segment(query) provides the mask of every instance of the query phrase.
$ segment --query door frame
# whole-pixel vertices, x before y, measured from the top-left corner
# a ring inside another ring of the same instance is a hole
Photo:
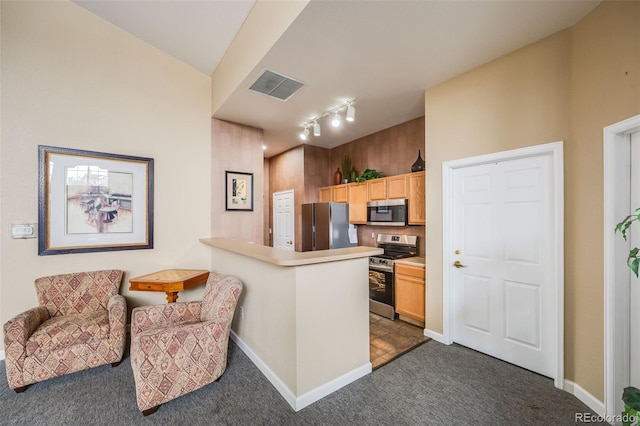
[[[640,114],[609,126],[603,128],[604,160],[604,260],[605,362],[605,411],[607,415],[618,415],[622,410],[621,389],[629,384],[629,292],[628,285],[615,285],[620,282],[629,283],[631,274],[626,264],[630,243],[625,241],[613,232],[617,223],[629,213],[631,209],[629,195],[631,188],[630,175],[631,165],[629,155],[630,135],[640,130]]]
[[[454,170],[494,162],[499,162],[537,156],[550,155],[552,159],[551,170],[552,174],[553,222],[555,226],[552,243],[556,251],[552,267],[555,280],[555,311],[556,337],[555,369],[554,386],[560,389],[564,389],[564,181],[563,158],[563,142],[559,141],[540,145],[443,162],[442,169],[443,227],[443,342],[447,344],[453,344],[453,318],[454,312],[452,292],[454,276],[451,270],[454,254],[453,228],[454,224],[453,209],[454,204],[453,193]]]
[[[272,210],[271,214],[272,218],[272,247],[275,247],[275,237],[277,234],[276,223],[278,222],[275,220],[276,200],[276,196],[290,193],[292,201],[292,210],[293,218],[292,223],[293,247],[293,251],[295,251],[296,236],[295,231],[295,224],[296,220],[295,211],[295,193],[293,189],[288,190],[280,191],[272,193]]]

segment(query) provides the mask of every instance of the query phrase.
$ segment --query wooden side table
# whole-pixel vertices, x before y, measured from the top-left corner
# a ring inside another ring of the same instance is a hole
[[[174,303],[178,298],[178,292],[207,282],[209,271],[205,270],[181,269],[168,269],[129,279],[130,285],[129,290],[142,291],[156,291],[165,292],[167,296],[166,299],[168,303]]]

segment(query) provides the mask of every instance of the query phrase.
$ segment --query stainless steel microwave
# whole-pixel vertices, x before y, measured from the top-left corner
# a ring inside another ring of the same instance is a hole
[[[392,200],[371,201],[367,203],[367,225],[396,226],[407,226],[408,216],[408,199],[394,199]]]

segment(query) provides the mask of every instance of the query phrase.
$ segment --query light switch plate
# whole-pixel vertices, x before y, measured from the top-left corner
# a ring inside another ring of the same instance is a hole
[[[27,223],[24,222],[20,223],[11,223],[11,237],[15,239],[37,238],[37,223],[33,223],[31,222]]]

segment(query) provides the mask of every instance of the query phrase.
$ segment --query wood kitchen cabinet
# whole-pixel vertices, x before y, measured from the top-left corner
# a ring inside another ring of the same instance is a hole
[[[332,200],[332,186],[327,186],[329,187],[323,187],[319,188],[319,202],[331,202]]]
[[[349,213],[350,223],[357,224],[366,224],[367,219],[366,202],[370,201],[408,198],[408,225],[426,225],[426,216],[425,171],[418,172],[370,180],[364,182],[344,184],[324,187],[319,188],[319,202],[326,202],[331,201],[336,202],[349,203]]]
[[[426,214],[425,171],[408,174],[408,198],[409,202],[408,223],[410,225],[422,225],[426,224]]]
[[[337,185],[319,188],[319,202],[334,202],[347,203],[348,199],[348,188],[346,184],[340,184],[342,185]]]
[[[348,184],[348,193],[349,215],[349,223],[354,224],[366,224],[367,220],[367,210],[368,190],[368,186],[366,182],[360,183],[352,183]]]
[[[348,201],[348,188],[347,184],[342,184],[340,185],[336,185],[332,187],[332,202],[347,203]]]
[[[396,262],[395,267],[395,308],[397,313],[417,321],[424,325],[425,317],[425,290],[426,286],[425,279],[425,267],[413,266]]]
[[[386,178],[387,184],[387,199],[403,199],[408,198],[407,185],[407,174],[392,176]]]
[[[366,181],[368,188],[368,200],[370,201],[383,200],[387,199],[387,178],[380,178]]]

